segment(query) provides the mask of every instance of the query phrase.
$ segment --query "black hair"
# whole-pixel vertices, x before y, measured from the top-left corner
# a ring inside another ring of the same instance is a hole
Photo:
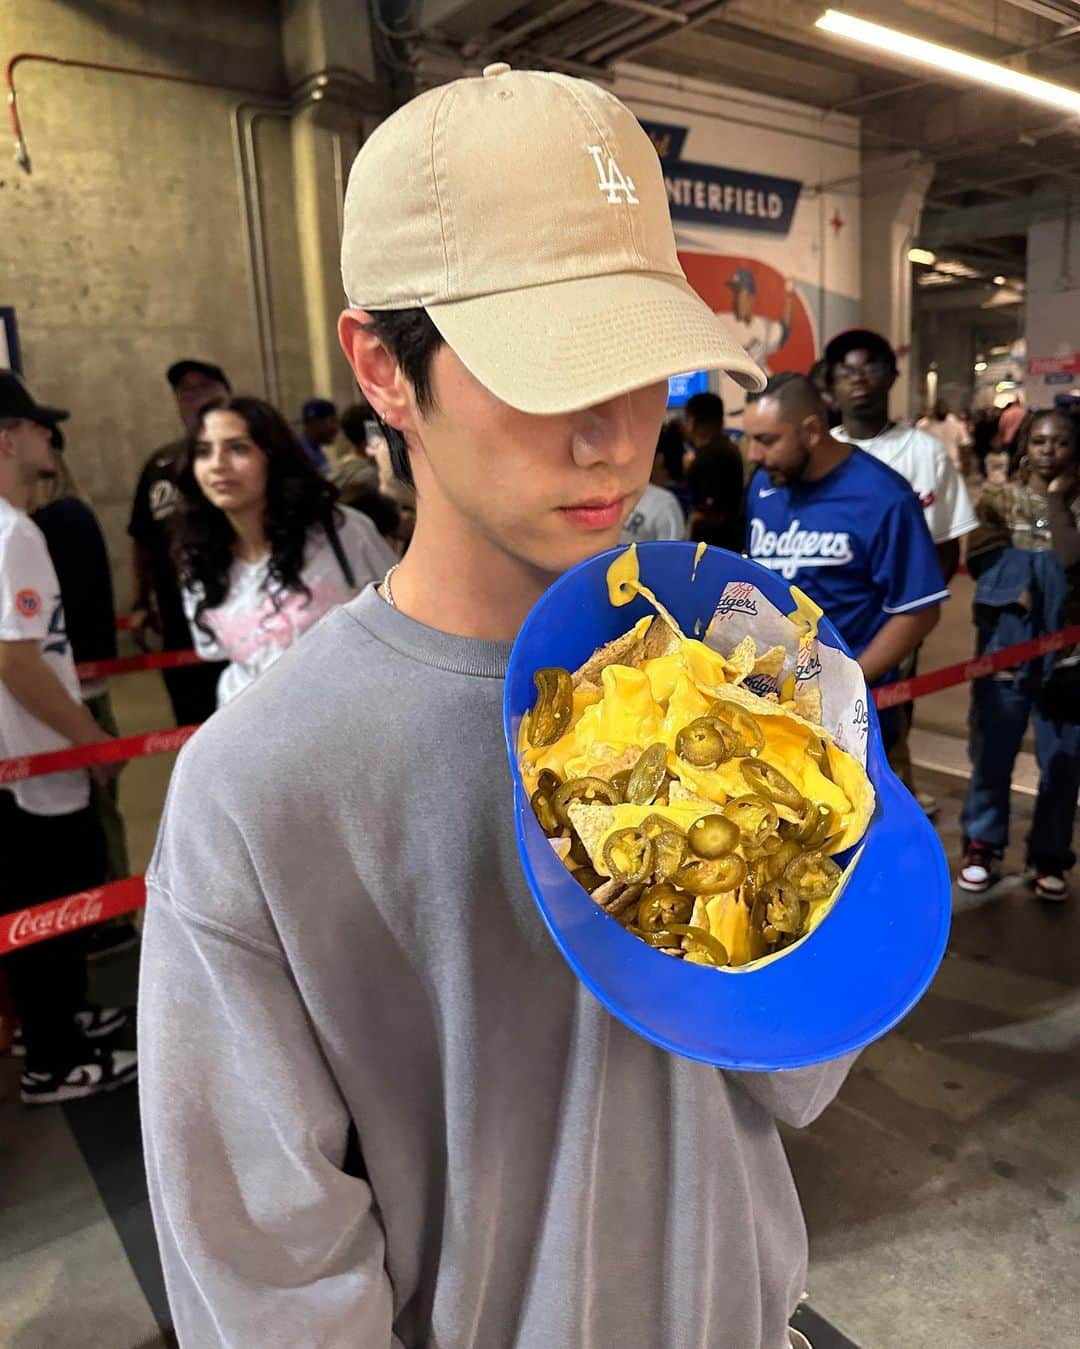
[[[669,479],[674,482],[681,482],[684,476],[683,459],[685,451],[684,428],[680,422],[673,420],[666,423],[660,430],[656,452],[662,458]]]
[[[703,392],[692,395],[686,402],[685,411],[686,418],[693,418],[695,425],[705,427],[723,428],[725,417],[725,410],[723,401],[716,393]]]
[[[363,395],[359,395],[356,401],[341,412],[339,420],[341,431],[349,442],[355,447],[362,448],[366,447],[366,423],[375,420],[375,415],[371,406]]]
[[[852,329],[840,333],[833,337],[826,346],[824,358],[827,364],[826,377],[830,388],[834,380],[835,367],[842,362],[853,351],[865,351],[871,360],[880,361],[893,373],[897,373],[898,367],[895,350],[883,335],[868,329]]]
[[[444,343],[443,337],[424,308],[409,309],[368,311],[370,322],[364,325],[365,330],[375,335],[395,359],[413,388],[418,408],[425,413],[434,410],[435,404],[431,383],[431,364],[434,356]],[[387,443],[394,473],[398,480],[411,487],[415,487],[410,464],[407,443],[403,433],[376,416]]]
[[[751,403],[770,398],[776,401],[786,422],[797,422],[811,416],[819,417],[824,427],[828,428],[828,413],[821,392],[810,376],[797,372],[788,371],[772,375],[761,392],[748,395],[747,402]]]
[[[329,536],[344,520],[336,507],[337,489],[313,467],[301,443],[282,415],[271,404],[252,396],[233,395],[212,401],[199,411],[198,431],[187,440],[177,481],[183,500],[173,520],[173,552],[182,585],[201,591],[194,622],[208,636],[214,635],[203,620],[203,613],[220,605],[228,595],[230,570],[234,560],[235,533],[224,512],[210,503],[199,487],[194,474],[198,438],[208,414],[215,411],[235,411],[245,422],[252,440],[267,458],[267,477],[264,525],[270,547],[268,590],[277,609],[281,592],[296,591],[311,599],[311,592],[301,578],[305,547],[311,529],[319,527]]]

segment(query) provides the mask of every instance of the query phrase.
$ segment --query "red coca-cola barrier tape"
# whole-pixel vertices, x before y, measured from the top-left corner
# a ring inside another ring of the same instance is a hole
[[[76,667],[79,680],[86,681],[140,671],[177,668],[199,664],[202,660],[193,649],[174,651],[153,652],[135,656],[79,663]]]
[[[93,925],[144,906],[147,900],[143,876],[133,876],[92,889],[49,901],[0,917],[0,956],[50,938]]]
[[[18,758],[0,760],[0,786],[10,785],[34,777],[117,762],[178,750],[199,728],[193,725],[178,728],[114,739],[83,747],[75,747]]]
[[[972,681],[1080,643],[1080,625],[1073,625],[1055,633],[1049,634],[973,659],[879,688],[873,691],[874,704],[881,710],[914,700],[956,685]]]

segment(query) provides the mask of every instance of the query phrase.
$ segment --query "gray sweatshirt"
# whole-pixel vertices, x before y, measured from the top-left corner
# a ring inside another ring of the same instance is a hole
[[[183,1349],[781,1349],[806,1273],[806,1230],[775,1120],[804,1126],[834,1097],[851,1060],[781,1075],[729,1074],[661,1052],[613,1019],[577,982],[551,943],[523,879],[516,850],[500,711],[508,646],[446,636],[393,611],[371,589],[328,617],[190,742],[177,765],[151,871],[141,979],[141,1091],[148,1181],[172,1309]]]

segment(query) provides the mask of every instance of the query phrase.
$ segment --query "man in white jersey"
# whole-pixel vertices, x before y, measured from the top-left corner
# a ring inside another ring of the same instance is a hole
[[[830,341],[825,351],[829,383],[843,420],[834,432],[835,438],[854,443],[908,480],[923,506],[928,527],[939,552],[939,560],[947,583],[955,573],[960,560],[960,538],[975,529],[977,522],[966,486],[953,466],[942,441],[924,430],[896,423],[889,416],[889,395],[899,373],[894,349],[882,335],[868,330],[854,329],[839,334]]]
[[[835,336],[826,347],[825,357],[828,383],[843,421],[832,433],[839,440],[854,443],[909,481],[923,507],[926,522],[936,547],[946,586],[956,572],[960,559],[960,539],[978,524],[966,486],[952,464],[943,442],[928,432],[891,421],[889,414],[889,395],[899,373],[894,349],[882,335],[866,329],[852,329]],[[911,704],[907,704],[900,737],[890,750],[890,763],[930,816],[937,812],[934,797],[916,791],[912,779],[907,733],[911,720]],[[917,653],[901,673],[904,678],[914,673]]]
[[[108,740],[83,703],[67,633],[59,585],[43,535],[25,512],[39,479],[53,475],[51,431],[68,412],[37,404],[16,374],[0,371],[0,760]],[[20,1090],[24,1104],[47,1104],[97,1094],[134,1079],[137,1059],[133,1052],[109,1050],[104,1043],[128,1021],[124,1012],[87,1006],[85,956],[80,933],[70,933],[17,948],[2,959],[21,1025],[26,1059]],[[89,773],[83,770],[26,779],[0,791],[0,914],[17,914],[33,905],[96,886],[105,878],[105,838],[90,799]],[[4,928],[14,939],[22,928],[15,919]]]

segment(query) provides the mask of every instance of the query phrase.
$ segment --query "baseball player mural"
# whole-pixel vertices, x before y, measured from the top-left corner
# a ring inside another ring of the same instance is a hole
[[[767,358],[780,350],[787,341],[791,331],[794,302],[794,286],[790,280],[785,280],[785,296],[782,316],[777,319],[764,317],[754,312],[758,286],[753,272],[748,266],[739,266],[725,283],[731,292],[731,313],[728,322],[741,346],[759,364],[764,365]]]

